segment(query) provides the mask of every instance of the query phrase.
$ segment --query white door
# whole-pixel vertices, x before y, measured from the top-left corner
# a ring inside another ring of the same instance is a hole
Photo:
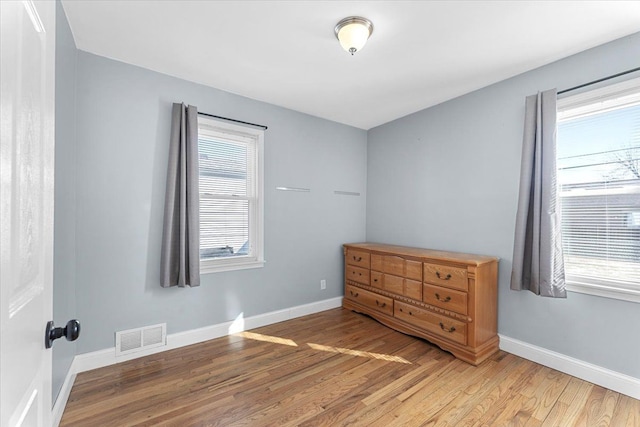
[[[44,339],[46,322],[52,318],[54,130],[55,1],[1,1],[0,6],[0,214],[0,331],[1,426],[51,426],[51,350],[45,350]]]

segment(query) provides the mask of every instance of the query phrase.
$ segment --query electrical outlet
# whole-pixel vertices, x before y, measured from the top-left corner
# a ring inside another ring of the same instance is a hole
[[[320,282],[320,288],[321,290],[325,290],[326,288],[326,280],[322,279]]]

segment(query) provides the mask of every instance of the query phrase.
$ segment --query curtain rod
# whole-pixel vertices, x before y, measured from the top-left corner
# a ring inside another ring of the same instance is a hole
[[[267,126],[238,120],[224,117],[210,114],[201,112],[198,112],[199,115],[203,115],[205,116],[214,118],[228,121],[252,126],[259,127],[265,130],[269,129],[268,128]]]
[[[636,68],[625,71],[612,75],[583,84],[567,89],[557,92],[558,95],[565,93],[585,87],[621,76],[635,72],[640,71],[640,67],[636,67]]]

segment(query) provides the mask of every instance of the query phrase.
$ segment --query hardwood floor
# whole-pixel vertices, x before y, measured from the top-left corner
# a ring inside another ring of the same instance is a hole
[[[591,426],[640,427],[640,401],[625,396],[501,351],[477,367],[464,363],[429,343],[394,331],[365,316],[341,309],[335,309],[289,321],[79,374],[73,388],[60,426],[335,426],[346,425],[369,426]]]

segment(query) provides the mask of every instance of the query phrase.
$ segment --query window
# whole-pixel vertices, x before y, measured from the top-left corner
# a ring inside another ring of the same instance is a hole
[[[574,291],[640,302],[640,79],[635,79],[558,100],[557,161],[567,288]]]
[[[207,273],[240,269],[262,267],[264,263],[263,250],[263,149],[264,131],[223,122],[199,116],[198,122],[200,218],[200,249],[201,273]]]

